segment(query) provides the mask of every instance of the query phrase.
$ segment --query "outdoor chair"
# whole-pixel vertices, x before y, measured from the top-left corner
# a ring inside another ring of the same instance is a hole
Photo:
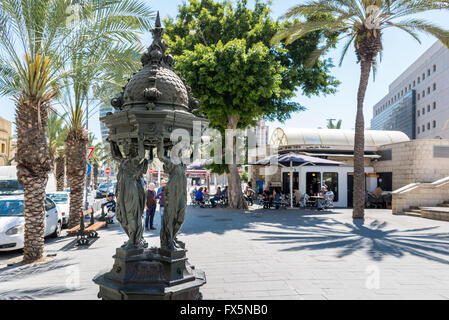
[[[374,208],[378,209],[379,208],[383,208],[384,204],[384,200],[382,196],[381,196],[378,198],[377,198],[373,195],[367,191],[365,199],[366,207],[369,208]]]
[[[324,209],[327,209],[335,207],[334,206],[334,202],[333,204],[334,199],[334,195],[330,195],[332,196],[328,196],[325,201],[324,205]]]

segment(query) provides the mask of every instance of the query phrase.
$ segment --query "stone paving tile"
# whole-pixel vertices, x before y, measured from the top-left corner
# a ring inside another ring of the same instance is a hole
[[[204,299],[239,299],[243,300],[278,299],[449,299],[449,223],[445,222],[392,215],[389,210],[367,210],[364,224],[353,222],[350,209],[334,210],[330,213],[287,211],[259,211],[257,219],[249,215],[227,210],[193,210],[189,208],[188,216],[179,238],[187,243],[189,262],[207,273],[207,283],[203,289]],[[21,253],[0,253],[0,299],[22,298],[33,299],[96,299],[98,289],[92,281],[94,275],[111,270],[115,249],[123,244],[125,237],[118,224],[100,232],[100,237],[88,248],[73,247],[73,239],[46,240],[46,252],[58,254],[43,265],[4,268],[5,264],[19,257]],[[375,269],[379,277],[379,289],[367,290],[367,280]],[[157,246],[159,241],[157,232],[144,234],[150,246]],[[233,220],[226,222],[214,221],[224,218]],[[201,217],[211,215],[210,219]]]

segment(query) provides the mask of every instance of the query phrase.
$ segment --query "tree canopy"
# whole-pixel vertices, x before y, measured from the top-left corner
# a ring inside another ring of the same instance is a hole
[[[235,5],[230,1],[217,2],[212,0],[193,0],[180,6],[176,19],[165,19],[166,32],[164,39],[169,46],[170,53],[175,56],[175,68],[184,77],[192,88],[193,93],[202,103],[201,111],[209,118],[212,127],[223,130],[229,127],[230,116],[238,117],[237,128],[247,128],[261,118],[284,121],[289,118],[291,113],[302,110],[302,105],[291,101],[299,89],[305,95],[334,93],[339,82],[329,74],[329,69],[333,66],[331,60],[317,59],[311,64],[309,63],[318,50],[320,41],[324,39],[331,44],[336,40],[335,34],[318,31],[290,45],[279,43],[271,45],[270,41],[280,27],[288,26],[291,22],[281,22],[272,18],[269,2],[257,1],[253,10],[247,7],[247,0],[239,0]],[[324,14],[309,19],[328,19]]]

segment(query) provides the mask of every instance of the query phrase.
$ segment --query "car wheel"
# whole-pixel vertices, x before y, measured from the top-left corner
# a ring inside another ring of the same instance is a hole
[[[61,234],[62,226],[62,222],[60,221],[58,221],[57,225],[54,232],[51,236],[54,238],[56,238],[60,236]]]

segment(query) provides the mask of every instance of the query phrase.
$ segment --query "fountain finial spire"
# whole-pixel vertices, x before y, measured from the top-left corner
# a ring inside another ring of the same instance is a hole
[[[158,10],[157,14],[155,26],[157,28],[161,28],[162,26],[160,18],[160,14]]]

